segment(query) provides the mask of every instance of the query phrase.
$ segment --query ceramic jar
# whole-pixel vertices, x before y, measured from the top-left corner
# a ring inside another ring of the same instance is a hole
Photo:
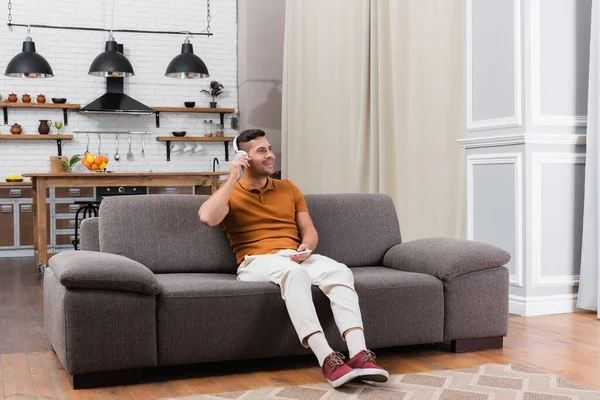
[[[42,103],[46,103],[46,99],[44,95],[43,94],[39,94],[36,99],[37,103],[44,104]]]
[[[9,93],[8,100],[10,102],[17,102],[18,98],[17,100],[17,95],[15,93],[11,93],[10,95]]]
[[[20,134],[22,133],[22,129],[20,125],[16,123],[15,124],[11,126],[10,131],[13,134]]]
[[[22,97],[22,102],[25,103],[29,103],[31,102],[31,98],[30,95],[26,94],[25,93]]]

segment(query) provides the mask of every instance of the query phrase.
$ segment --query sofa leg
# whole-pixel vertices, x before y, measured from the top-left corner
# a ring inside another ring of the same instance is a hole
[[[454,353],[458,353],[478,351],[494,349],[498,349],[503,347],[503,339],[502,335],[497,337],[476,338],[470,339],[463,339],[451,340],[449,346],[444,346],[445,348],[449,347],[449,351]]]
[[[87,373],[75,374],[69,376],[73,389],[82,389],[106,386],[114,386],[141,383],[141,368],[134,368],[136,369],[131,369],[115,371],[107,371]]]

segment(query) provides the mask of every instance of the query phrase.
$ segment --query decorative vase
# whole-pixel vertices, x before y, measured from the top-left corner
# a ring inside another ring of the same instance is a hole
[[[50,126],[52,125],[52,121],[48,120],[39,120],[40,122],[38,129],[39,134],[48,134],[50,130]]]
[[[22,97],[22,102],[25,103],[29,103],[31,102],[31,98],[30,95],[26,94],[25,93]]]
[[[46,99],[44,95],[43,94],[39,94],[36,99],[37,103],[44,104],[42,103],[46,103]]]
[[[20,134],[22,133],[22,129],[20,125],[16,123],[15,124],[11,126],[10,131],[13,134]]]
[[[217,108],[217,102],[210,102],[210,108]]]
[[[17,102],[18,99],[16,94],[15,93],[11,93],[10,95],[9,93],[8,100],[10,102]]]

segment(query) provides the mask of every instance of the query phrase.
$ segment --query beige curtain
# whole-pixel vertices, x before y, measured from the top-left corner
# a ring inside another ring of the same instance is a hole
[[[372,192],[390,194],[396,204],[404,241],[431,236],[464,237],[464,155],[456,140],[464,135],[464,0],[287,0],[284,56],[282,136],[282,175],[292,180],[306,193]]]

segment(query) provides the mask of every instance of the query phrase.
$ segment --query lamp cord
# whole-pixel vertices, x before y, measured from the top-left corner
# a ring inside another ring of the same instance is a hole
[[[12,31],[13,31],[12,24],[12,4],[11,0],[8,0],[8,22],[9,30]]]
[[[114,26],[115,7],[115,0],[113,0],[112,9],[111,30],[111,36]]]

